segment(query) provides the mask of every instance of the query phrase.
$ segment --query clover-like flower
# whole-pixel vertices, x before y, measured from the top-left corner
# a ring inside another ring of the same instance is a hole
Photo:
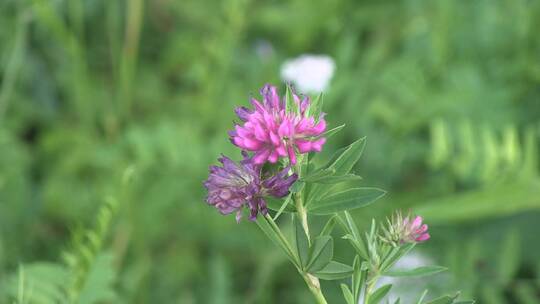
[[[245,206],[249,208],[250,212],[249,220],[255,220],[259,212],[266,216],[268,211],[264,197],[269,196],[280,198],[289,194],[289,188],[297,180],[297,175],[293,174],[289,175],[289,168],[285,168],[273,176],[266,178],[261,178],[261,166],[253,163],[252,159],[248,157],[247,153],[243,152],[244,159],[239,163],[234,162],[230,158],[223,156],[217,160],[221,161],[222,166],[210,166],[210,174],[204,185],[208,191],[207,199],[207,203],[216,207],[221,214],[229,214],[236,211],[236,220],[240,221],[242,214],[242,208]]]
[[[415,243],[427,241],[430,237],[429,233],[427,232],[428,226],[422,223],[424,219],[420,216],[413,217],[409,216],[403,217],[401,213],[397,212],[392,218],[387,220],[388,223],[386,227],[383,227],[383,235],[381,235],[381,240],[394,246],[398,246],[407,243]]]
[[[262,103],[255,99],[251,99],[254,110],[243,107],[236,108],[236,112],[243,124],[235,126],[235,130],[229,132],[233,144],[245,150],[254,152],[253,160],[255,164],[262,164],[266,162],[276,163],[280,157],[288,157],[292,165],[296,164],[296,151],[301,154],[313,151],[320,152],[326,140],[322,135],[326,128],[326,123],[322,114],[316,121],[314,117],[308,116],[307,110],[310,106],[310,97],[304,97],[301,101],[299,96],[293,94],[294,101],[299,109],[297,113],[286,112],[285,101],[279,97],[276,87],[269,85],[265,85],[260,92],[263,97]]]

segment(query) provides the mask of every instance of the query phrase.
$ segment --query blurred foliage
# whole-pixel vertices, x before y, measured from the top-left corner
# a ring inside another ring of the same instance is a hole
[[[379,206],[354,212],[360,224],[400,207],[425,213],[426,221],[433,224],[433,241],[423,246],[437,258],[454,251],[458,261],[450,265],[457,279],[447,290],[459,289],[487,303],[538,303],[539,284],[521,283],[540,279],[539,271],[513,271],[507,269],[538,269],[539,240],[500,242],[496,237],[476,242],[482,234],[505,235],[507,229],[526,236],[538,230],[539,215],[538,144],[540,100],[540,2],[528,0],[466,1],[439,0],[357,1],[148,0],[108,1],[55,0],[2,0],[0,10],[0,286],[9,281],[35,282],[35,297],[41,284],[61,284],[68,273],[60,258],[79,226],[92,227],[103,199],[116,196],[122,203],[114,217],[95,264],[103,276],[114,282],[115,303],[310,303],[311,299],[302,282],[290,273],[294,271],[251,222],[238,224],[205,205],[202,183],[217,154],[239,155],[225,135],[232,125],[234,105],[244,104],[266,82],[279,83],[279,66],[285,59],[304,53],[326,53],[336,59],[337,72],[325,97],[325,107],[331,127],[345,122],[349,126],[325,145],[326,155],[362,136],[369,138],[364,156],[356,170],[370,184],[389,190],[390,195]],[[463,280],[459,270],[495,249],[508,258],[493,264],[497,272],[504,272],[504,282],[474,270]],[[328,287],[330,299],[339,299],[341,292],[337,283]],[[131,184],[125,189],[119,180],[129,171]],[[84,303],[110,299],[107,295]]]

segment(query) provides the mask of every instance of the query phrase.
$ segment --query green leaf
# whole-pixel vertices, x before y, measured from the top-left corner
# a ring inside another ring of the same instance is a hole
[[[341,124],[343,125],[338,126],[326,131],[322,136],[323,137],[325,137],[327,139],[331,137],[332,136],[337,133],[345,127],[345,124]]]
[[[331,261],[328,265],[321,270],[317,272],[313,273],[313,275],[320,279],[327,280],[334,280],[343,279],[351,276],[353,272],[353,268],[348,265],[333,261]]]
[[[384,195],[386,192],[377,188],[369,188],[353,188],[327,196],[318,201],[313,202],[312,204],[307,206],[308,212],[321,215],[331,214],[342,211],[354,209],[368,205]]]
[[[344,175],[350,172],[350,171],[359,159],[362,153],[365,146],[366,141],[365,137],[363,137],[354,142],[345,148],[345,149],[332,163],[328,164],[327,168],[334,169],[337,175]]]
[[[368,250],[365,244],[364,240],[361,236],[358,228],[352,217],[348,211],[344,211],[345,220],[340,216],[336,217],[338,221],[345,231],[349,233],[342,238],[344,239],[348,239],[351,244],[359,255],[365,260],[369,260]]]
[[[426,296],[428,292],[427,288],[425,291],[424,289],[424,291],[418,300],[416,304],[421,304]]]
[[[354,272],[352,278],[352,285],[354,297],[357,303],[359,302],[360,294],[362,286],[364,285],[367,278],[367,274],[368,270],[367,262],[360,262],[360,256],[356,255],[353,265]]]
[[[310,249],[310,254],[309,261],[306,268],[308,272],[315,272],[320,270],[324,268],[331,260],[333,256],[333,241],[332,237],[328,236],[319,236],[314,239],[312,247]]]
[[[447,295],[443,296],[440,297],[425,303],[426,304],[455,304],[455,302],[459,296],[459,294],[458,292],[455,296],[451,296]]]
[[[424,303],[427,304],[452,304],[454,301],[454,297],[451,297],[446,295],[435,299],[431,301]]]
[[[362,179],[362,177],[354,174],[347,174],[345,175],[339,175],[341,176],[334,175],[330,175],[318,176],[317,178],[313,178],[313,177],[308,180],[304,179],[304,181],[313,183],[322,184],[326,184],[331,185],[344,182],[358,181]],[[321,172],[326,172],[326,170],[322,170]]]
[[[293,219],[295,230],[295,236],[296,248],[300,261],[301,268],[304,269],[308,262],[309,258],[309,242],[305,231],[300,221],[297,216],[293,215]]]
[[[270,197],[265,198],[265,199],[267,203],[267,207],[272,210],[279,212],[281,209],[281,212],[289,213],[296,212],[296,208],[293,203],[292,205],[292,200],[290,200],[284,202],[283,200]],[[283,206],[285,202],[287,202],[288,203],[284,205],[286,206]]]
[[[336,221],[336,216],[332,216],[327,222],[323,228],[320,234],[320,236],[323,236],[330,235],[335,225]]]
[[[285,241],[267,220],[265,217],[258,217],[256,221],[257,224],[260,228],[274,244],[282,249],[285,253],[291,262],[298,267],[300,267],[299,263],[293,252]]]
[[[388,255],[384,257],[384,259],[381,264],[380,269],[383,272],[387,270],[395,264],[398,260],[409,252],[417,244],[413,243],[410,243],[403,246],[395,248],[392,248],[392,249]]]
[[[303,181],[307,183],[315,183],[322,179],[323,179],[329,176],[332,176],[335,172],[334,170],[326,169],[319,169],[312,172],[306,176],[301,179]]]
[[[354,298],[354,297],[349,288],[346,284],[340,284],[343,294],[344,297],[347,303],[348,304],[356,304]]]
[[[347,175],[359,159],[365,146],[366,138],[361,138],[348,146],[339,150],[335,153],[327,164],[320,169],[323,170],[330,170],[334,172],[333,175],[340,176]],[[313,200],[315,200],[327,194],[331,190],[331,186],[327,185],[322,186],[313,187],[309,193],[307,202],[305,206],[309,206]]]
[[[289,194],[283,202],[281,206],[273,218],[274,221],[280,216],[289,205],[292,205],[292,194]]]
[[[354,238],[356,240],[360,240],[361,236],[359,230],[350,213],[351,212],[345,211],[343,213],[345,216],[347,227],[348,227],[350,232]]]
[[[392,287],[392,284],[386,284],[379,288],[374,292],[371,295],[369,299],[369,304],[376,304],[380,302],[388,293]]]
[[[366,250],[360,242],[354,239],[352,235],[348,234],[342,237],[342,238],[348,240],[355,250],[357,254],[359,254],[363,259],[367,260],[369,259],[369,255],[368,255]]]
[[[427,276],[435,274],[441,272],[446,271],[448,268],[440,266],[424,266],[420,267],[408,270],[402,270],[388,271],[383,273],[384,276],[397,277],[404,277],[423,276]]]
[[[297,180],[290,188],[290,192],[293,193],[298,193],[304,188],[305,184],[303,181]]]

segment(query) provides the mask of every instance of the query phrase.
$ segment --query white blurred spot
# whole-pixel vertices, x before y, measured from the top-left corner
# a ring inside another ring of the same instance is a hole
[[[334,60],[330,57],[325,55],[313,55],[305,54],[293,59],[288,60],[283,63],[281,67],[281,78],[286,82],[292,82],[301,93],[319,93],[326,90],[333,75],[334,74],[335,66]]]

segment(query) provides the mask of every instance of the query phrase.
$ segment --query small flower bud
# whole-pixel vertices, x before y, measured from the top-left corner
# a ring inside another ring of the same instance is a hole
[[[429,233],[427,232],[428,226],[422,223],[423,219],[420,215],[415,217],[409,216],[403,217],[400,212],[396,212],[392,217],[393,218],[387,220],[387,226],[383,228],[383,233],[380,237],[382,241],[396,247],[406,243],[415,243],[427,241],[430,237]]]

